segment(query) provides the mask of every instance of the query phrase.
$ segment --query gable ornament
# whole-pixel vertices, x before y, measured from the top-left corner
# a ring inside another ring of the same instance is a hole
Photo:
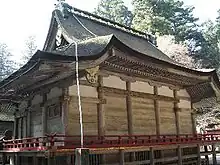
[[[91,68],[86,69],[86,78],[89,83],[93,84],[98,82],[98,76],[99,66],[95,66],[97,67]]]

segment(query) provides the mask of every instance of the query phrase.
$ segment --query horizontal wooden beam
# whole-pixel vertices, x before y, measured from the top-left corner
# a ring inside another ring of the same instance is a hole
[[[99,87],[98,90],[103,92],[106,95],[118,95],[125,96],[130,95],[132,97],[137,97],[150,99],[155,100],[169,101],[174,102],[179,102],[179,99],[176,99],[172,97],[159,95],[156,95],[148,93],[139,92],[133,91],[129,91],[121,89],[118,89],[110,87]]]
[[[85,103],[101,104],[106,104],[106,99],[102,99],[89,97],[82,97],[81,95],[81,101]],[[73,100],[73,101],[78,99],[78,97],[76,96],[70,96],[70,99]]]

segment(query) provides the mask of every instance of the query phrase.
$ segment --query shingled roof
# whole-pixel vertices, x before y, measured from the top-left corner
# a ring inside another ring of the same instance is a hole
[[[120,41],[132,49],[145,55],[164,61],[171,63],[176,63],[166,55],[155,46],[154,43],[153,37],[148,34],[123,26],[119,24],[84,11],[75,8],[74,7],[68,17],[69,18],[64,18],[63,13],[59,10],[55,10],[53,13],[49,32],[45,43],[44,50],[47,51],[51,51],[50,46],[51,42],[51,35],[54,35],[59,28],[62,32],[63,36],[68,43],[73,43],[71,42],[76,41],[79,43],[88,42],[85,40],[91,41],[92,38],[93,41],[98,41],[96,45],[90,45],[90,49],[97,49],[92,46],[100,46],[97,44],[101,44],[99,41],[101,35],[106,39],[111,35],[113,35]],[[74,54],[74,52],[70,52],[68,49],[69,54]]]

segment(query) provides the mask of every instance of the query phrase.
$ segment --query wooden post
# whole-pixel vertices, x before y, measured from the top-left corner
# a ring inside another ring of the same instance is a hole
[[[154,157],[154,151],[152,147],[150,147],[150,165],[154,165],[155,164]]]
[[[47,159],[47,165],[56,165],[56,163],[55,156],[49,156]]]
[[[201,159],[200,146],[201,145],[197,144],[197,164],[200,165],[201,163]]]
[[[207,165],[209,165],[209,159],[208,155],[205,155],[205,158],[207,162]],[[208,147],[205,145],[204,147],[205,153],[208,153]]]
[[[62,105],[62,120],[64,132],[65,135],[69,134],[68,133],[68,121],[69,107],[69,103],[70,99],[69,92],[68,88],[64,88],[62,92],[63,92],[62,101],[61,99]]]
[[[158,100],[154,100],[154,104],[155,114],[156,128],[156,135],[160,135],[160,113]],[[154,86],[154,95],[158,95],[158,87],[156,86]]]
[[[178,155],[178,165],[182,165],[182,150],[180,146],[179,145],[177,149]]]
[[[212,147],[212,153],[213,161],[213,165],[217,165],[216,152],[215,148],[215,144],[213,144]]]
[[[179,107],[177,102],[174,102],[174,110],[175,116],[176,130],[177,135],[181,134],[180,133],[180,124],[179,111]],[[178,95],[177,97],[177,91],[175,88],[173,91],[174,98],[177,99]]]
[[[14,115],[14,122],[13,131],[14,139],[17,139],[18,137],[18,122],[17,113],[19,110],[19,104],[14,105],[16,106],[16,109]]]
[[[43,94],[43,101],[41,105],[42,113],[42,135],[44,136],[47,132],[47,115],[46,108],[45,104],[47,100],[47,94],[45,94],[47,93]]]
[[[131,82],[126,82],[126,90],[128,91],[128,95],[126,97],[126,103],[127,115],[128,129],[128,133],[129,135],[133,135],[133,125],[132,110],[132,104],[130,92],[131,90]]]
[[[104,136],[105,134],[105,120],[104,111],[104,107],[103,103],[99,103],[97,106],[98,123],[98,135],[100,136]],[[102,85],[103,87],[103,78],[104,77],[100,76],[98,78],[99,87],[98,85],[98,96],[99,100],[103,100],[104,96],[104,94],[102,90],[101,89]]]
[[[30,107],[31,109],[31,104],[32,104],[31,100],[28,101],[27,114],[27,121],[26,119],[27,123],[26,131],[27,133],[27,137],[31,137],[31,111]]]
[[[6,153],[3,152],[2,155],[2,165],[6,165],[7,161],[6,163]]]
[[[89,149],[82,148],[78,148],[75,150],[76,160],[75,164],[78,165],[89,165]]]
[[[38,165],[38,159],[36,155],[35,154],[32,158],[32,165]]]
[[[196,128],[196,124],[195,115],[196,115],[194,111],[191,113],[191,115],[192,127],[192,131],[194,135],[197,133]],[[191,110],[193,110],[193,104],[191,101]]]
[[[125,165],[124,151],[120,149],[119,151],[120,161],[119,165]]]

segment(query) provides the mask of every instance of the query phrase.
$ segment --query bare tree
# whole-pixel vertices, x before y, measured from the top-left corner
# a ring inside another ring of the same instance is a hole
[[[14,71],[16,66],[15,65],[15,64],[11,58],[12,58],[12,55],[9,50],[6,44],[2,43],[0,43],[0,80],[1,80],[8,76]]]
[[[25,42],[25,48],[23,52],[22,61],[21,65],[24,65],[33,55],[36,51],[37,49],[36,41],[36,37],[34,36],[29,36],[27,40]]]

